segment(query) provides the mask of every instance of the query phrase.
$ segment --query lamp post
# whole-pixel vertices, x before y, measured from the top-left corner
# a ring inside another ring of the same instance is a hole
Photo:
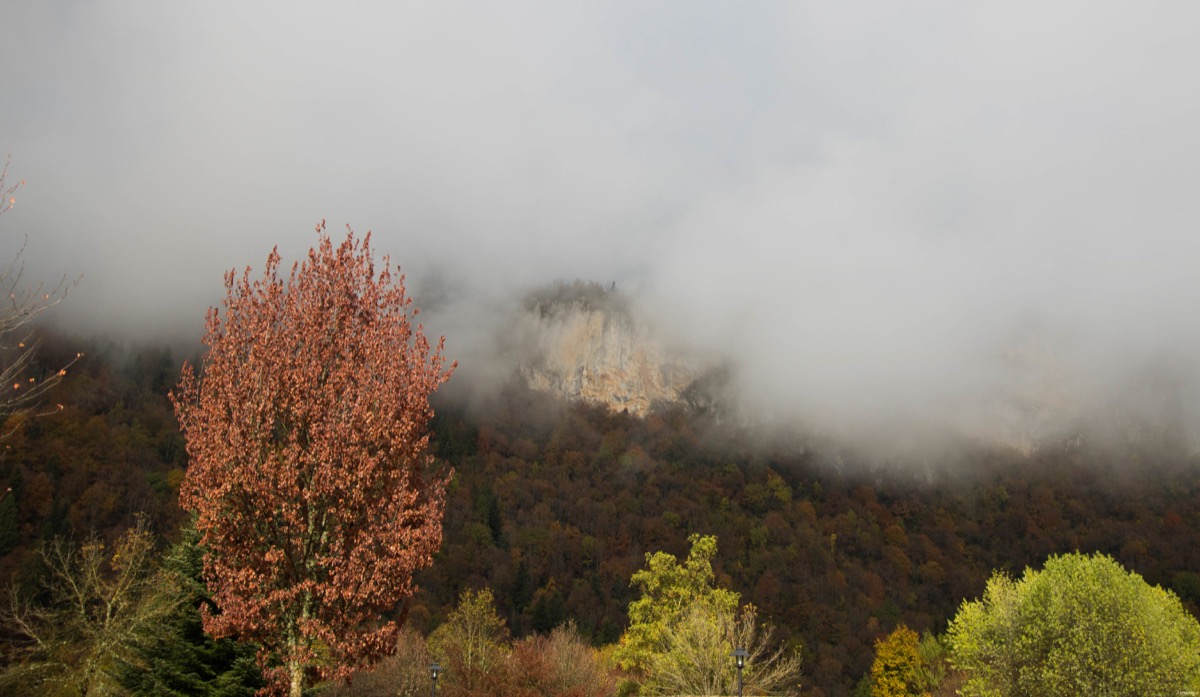
[[[748,653],[745,649],[739,647],[731,654],[735,659],[738,672],[738,697],[743,697],[743,671]]]
[[[431,686],[431,696],[436,697],[437,681],[442,670],[442,667],[436,663],[432,663],[429,668],[431,677],[432,688]]]

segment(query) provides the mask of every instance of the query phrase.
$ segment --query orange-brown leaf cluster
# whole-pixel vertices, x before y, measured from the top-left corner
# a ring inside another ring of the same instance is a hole
[[[322,230],[319,245],[284,279],[279,275],[280,255],[273,250],[261,279],[227,273],[224,311],[209,310],[205,343],[209,349],[199,377],[189,365],[172,397],[186,440],[190,464],[180,491],[181,504],[195,515],[207,549],[205,575],[219,613],[204,615],[205,629],[216,636],[239,636],[263,644],[263,662],[280,684],[307,670],[329,678],[376,659],[390,650],[399,627],[391,616],[414,591],[412,572],[429,564],[440,543],[446,477],[431,473],[427,426],[432,413],[428,398],[452,371],[444,368],[441,343],[432,348],[419,325],[410,324],[411,303],[401,277],[373,266],[368,234],[360,243],[352,233],[336,248]]]

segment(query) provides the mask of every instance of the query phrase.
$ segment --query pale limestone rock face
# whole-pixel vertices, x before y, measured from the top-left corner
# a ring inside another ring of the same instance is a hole
[[[635,415],[646,415],[654,404],[679,402],[698,374],[695,367],[672,353],[652,335],[645,324],[637,320],[622,298],[593,284],[558,287],[555,296],[544,295],[528,302],[511,327],[518,350],[518,370],[532,389],[555,394],[566,398],[604,404],[617,411],[626,410]]]

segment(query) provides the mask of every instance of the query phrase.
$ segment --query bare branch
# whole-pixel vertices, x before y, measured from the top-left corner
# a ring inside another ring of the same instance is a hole
[[[0,272],[0,318],[0,440],[9,436],[28,418],[46,415],[60,411],[61,405],[50,408],[39,407],[43,398],[66,375],[68,370],[81,358],[82,353],[57,368],[35,373],[35,356],[39,343],[28,325],[43,313],[63,301],[79,282],[64,275],[54,287],[48,288],[43,284],[28,286],[23,285],[24,267],[22,256],[28,240],[24,240]],[[10,210],[15,203],[14,193],[24,182],[6,186],[8,166],[7,160],[0,174],[0,215]]]

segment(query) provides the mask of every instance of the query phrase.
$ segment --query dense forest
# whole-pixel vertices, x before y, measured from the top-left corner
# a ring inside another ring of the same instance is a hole
[[[447,500],[444,543],[432,566],[417,576],[421,589],[409,607],[408,625],[424,634],[441,625],[464,591],[489,589],[513,636],[548,633],[569,619],[594,646],[614,643],[627,626],[632,576],[657,549],[683,556],[691,534],[715,535],[719,547],[714,563],[720,585],[738,591],[803,654],[805,695],[849,695],[870,669],[876,641],[901,624],[941,634],[963,600],[979,597],[993,570],[1020,571],[1060,552],[1104,552],[1144,578],[1177,592],[1193,615],[1200,604],[1200,496],[1195,455],[1156,444],[1093,447],[1078,438],[1045,445],[1030,455],[976,445],[948,448],[919,467],[864,458],[834,444],[769,439],[680,409],[638,418],[594,406],[566,403],[528,391],[515,382],[491,400],[467,406],[442,399],[432,426],[438,465],[454,472]],[[52,367],[81,350],[86,354],[48,399],[63,408],[52,414],[6,425],[0,484],[12,490],[0,500],[0,566],[5,594],[39,576],[38,546],[56,538],[117,540],[140,516],[164,543],[178,540],[186,520],[176,501],[187,458],[167,393],[177,383],[184,356],[161,346],[136,346],[51,334],[40,349],[39,360]]]

